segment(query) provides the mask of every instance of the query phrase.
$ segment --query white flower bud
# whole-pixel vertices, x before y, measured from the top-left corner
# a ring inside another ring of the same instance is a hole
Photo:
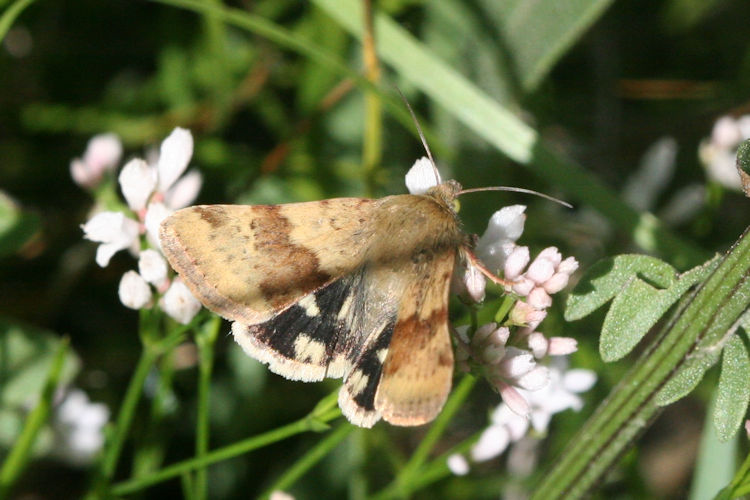
[[[159,286],[167,277],[167,273],[168,269],[166,261],[160,253],[152,249],[146,249],[141,252],[138,263],[140,275],[148,282],[154,285]]]
[[[449,456],[446,461],[446,464],[453,474],[459,476],[466,475],[469,471],[469,466],[468,462],[464,456],[458,453],[454,453]]]
[[[150,288],[146,281],[136,272],[131,270],[124,274],[120,282],[118,292],[120,300],[126,307],[137,310],[147,306],[150,302],[152,297],[152,293]]]
[[[502,453],[510,443],[510,436],[506,428],[502,426],[490,426],[482,433],[478,441],[471,449],[471,459],[477,462],[485,461],[495,457]]]
[[[175,279],[160,301],[161,308],[171,317],[182,324],[188,324],[200,310],[201,306],[200,302],[193,296],[185,284],[180,279]]]

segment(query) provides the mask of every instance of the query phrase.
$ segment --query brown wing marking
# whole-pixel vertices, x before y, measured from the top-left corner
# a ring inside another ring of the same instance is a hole
[[[373,204],[372,200],[353,198],[341,198],[316,202],[275,205],[242,206],[238,205],[210,205],[190,207],[176,212],[162,224],[160,236],[163,250],[169,261],[191,290],[207,307],[228,319],[250,325],[267,321],[278,311],[287,307],[311,292],[354,270],[361,265],[362,254],[371,235],[368,223]]]

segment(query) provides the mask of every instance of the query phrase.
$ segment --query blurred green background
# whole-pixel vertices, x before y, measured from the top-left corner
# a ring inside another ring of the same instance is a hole
[[[454,177],[466,187],[509,185],[538,190],[573,202],[574,210],[516,194],[486,193],[463,198],[461,215],[469,231],[482,234],[489,216],[504,204],[528,204],[527,228],[520,242],[536,251],[552,244],[579,259],[583,270],[601,257],[626,252],[652,252],[683,270],[731,244],[747,225],[747,201],[738,193],[708,181],[697,151],[719,116],[746,114],[750,87],[750,3],[726,0],[509,2],[446,0],[432,1],[384,0],[373,4],[388,28],[375,34],[381,50],[382,145],[366,133],[365,84],[351,76],[363,73],[362,45],[351,33],[363,27],[354,1],[228,1],[229,15],[221,2],[95,0],[19,2],[0,0],[5,35],[0,53],[0,189],[15,201],[0,208],[0,311],[4,332],[46,330],[52,338],[68,335],[81,364],[74,383],[115,412],[139,354],[138,314],[121,306],[116,293],[121,274],[135,266],[132,257],[121,251],[104,270],[94,263],[95,244],[83,240],[80,225],[87,220],[93,199],[70,179],[69,161],[82,155],[89,137],[102,132],[118,133],[125,145],[125,159],[146,154],[178,125],[192,130],[196,145],[192,163],[205,177],[198,203],[279,203],[342,196],[380,196],[405,192],[403,175],[424,150],[392,85],[403,90],[420,119],[444,177]],[[212,447],[224,445],[304,416],[338,381],[309,385],[283,380],[244,355],[226,334],[218,344],[211,405]],[[602,489],[612,498],[683,498],[688,492],[705,409],[700,393],[667,409]],[[357,430],[290,490],[299,498],[358,498],[387,484],[425,431],[378,425],[374,430]],[[606,366],[597,357],[597,334],[602,315],[565,325],[560,299],[541,329],[548,335],[576,336],[581,347],[571,363],[598,371],[599,381],[582,412],[556,416],[541,456],[540,472],[627,368],[629,360]],[[321,438],[308,433],[210,468],[211,498],[245,498],[259,493]],[[196,375],[190,354],[172,382],[173,404],[159,423],[165,464],[192,456]],[[77,497],[86,485],[87,471],[41,456],[27,471],[15,492],[29,498]],[[469,477],[448,477],[417,493],[418,498],[497,498],[510,481],[503,457],[476,467]],[[674,170],[649,187],[654,193],[640,209],[664,216],[653,246],[640,244],[622,206],[645,180],[635,174],[666,165]],[[442,450],[481,429],[498,397],[482,382],[452,424]],[[178,480],[147,489],[146,498],[180,493]],[[643,160],[650,147],[667,136],[666,160]],[[135,441],[146,439],[147,408],[144,404],[134,428]],[[491,99],[506,115],[482,114],[481,99]],[[365,141],[381,157],[367,168],[362,160]],[[455,83],[457,77],[476,86],[480,99]],[[12,444],[13,432],[2,430],[0,446]],[[118,477],[128,477],[128,448]],[[401,43],[403,35],[417,45]]]

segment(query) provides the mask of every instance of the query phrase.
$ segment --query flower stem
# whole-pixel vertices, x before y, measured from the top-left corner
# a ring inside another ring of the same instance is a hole
[[[297,421],[270,431],[213,451],[202,456],[176,463],[148,476],[130,479],[114,485],[110,492],[114,496],[125,495],[145,488],[149,486],[189,472],[198,468],[204,468],[212,464],[238,456],[248,452],[280,441],[296,434],[311,431],[318,431],[329,421],[341,415],[339,408],[318,412],[317,407],[309,415]]]
[[[214,347],[221,323],[219,316],[214,316],[196,335],[196,340],[199,352],[199,378],[196,431],[196,458],[204,457],[208,452],[210,433],[209,425],[210,387],[214,356]],[[196,472],[194,491],[196,500],[204,500],[207,495],[207,469],[199,468]]]

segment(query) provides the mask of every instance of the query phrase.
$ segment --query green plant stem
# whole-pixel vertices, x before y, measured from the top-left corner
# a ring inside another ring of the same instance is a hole
[[[13,23],[26,7],[27,7],[35,0],[18,0],[7,8],[0,16],[0,42],[2,42]]]
[[[340,410],[334,409],[319,413],[316,408],[310,415],[290,424],[213,451],[203,456],[176,463],[148,476],[127,480],[114,485],[111,489],[111,495],[125,495],[145,488],[149,486],[172,478],[196,469],[238,456],[248,452],[277,442],[297,434],[309,431],[319,431],[325,423],[341,415]]]
[[[153,311],[141,310],[140,335],[144,346],[134,372],[127,389],[115,423],[105,448],[104,456],[96,473],[91,493],[94,498],[103,496],[114,475],[115,469],[134,416],[136,408],[141,396],[146,378],[151,368],[160,355],[176,346],[183,338],[186,330],[194,325],[197,319],[189,324],[177,328],[161,341],[154,341],[155,320]]]
[[[367,197],[376,197],[376,171],[381,161],[382,149],[382,106],[378,92],[365,91],[365,113],[363,157],[366,192]],[[380,69],[376,51],[372,19],[372,0],[366,0],[364,14],[365,33],[363,47],[363,58],[365,62],[366,77],[376,87],[380,78]]]
[[[400,498],[407,497],[417,491],[443,478],[450,476],[452,473],[447,465],[447,461],[450,456],[454,454],[465,454],[470,448],[481,436],[481,432],[478,432],[473,435],[432,460],[428,463],[419,468],[418,474],[413,475],[413,480],[407,484],[399,484],[395,481],[391,483],[386,487],[370,497],[370,500],[384,500],[390,498]]]
[[[209,450],[210,430],[209,422],[210,412],[210,395],[214,356],[214,346],[222,320],[218,316],[214,316],[205,326],[203,331],[197,333],[196,338],[199,355],[199,379],[196,426],[196,457],[200,458],[205,456]],[[206,499],[208,490],[207,473],[206,468],[198,468],[194,483],[194,498],[201,500]]]
[[[346,422],[344,422],[308,451],[290,467],[267,489],[258,497],[264,499],[270,497],[273,492],[278,490],[285,491],[291,486],[311,468],[327,455],[351,433],[356,427]]]
[[[414,481],[424,463],[436,444],[444,433],[447,426],[470,393],[476,382],[476,378],[470,375],[465,375],[459,383],[453,390],[443,409],[435,420],[426,434],[410,458],[399,473],[394,482],[400,490],[405,492]]]
[[[8,496],[13,485],[23,471],[29,459],[34,444],[39,432],[49,416],[57,386],[65,363],[65,359],[68,349],[69,339],[63,338],[53,358],[43,387],[38,402],[27,418],[21,433],[6,458],[0,471],[0,500]]]
[[[750,238],[747,228],[735,245],[720,261],[712,273],[686,301],[621,382],[601,405],[579,433],[571,441],[551,470],[545,475],[531,498],[538,499],[574,499],[586,495],[627,449],[635,438],[657,414],[660,409],[655,400],[661,388],[671,380],[689,358],[700,355],[701,346],[718,346],[731,327],[750,304]]]

